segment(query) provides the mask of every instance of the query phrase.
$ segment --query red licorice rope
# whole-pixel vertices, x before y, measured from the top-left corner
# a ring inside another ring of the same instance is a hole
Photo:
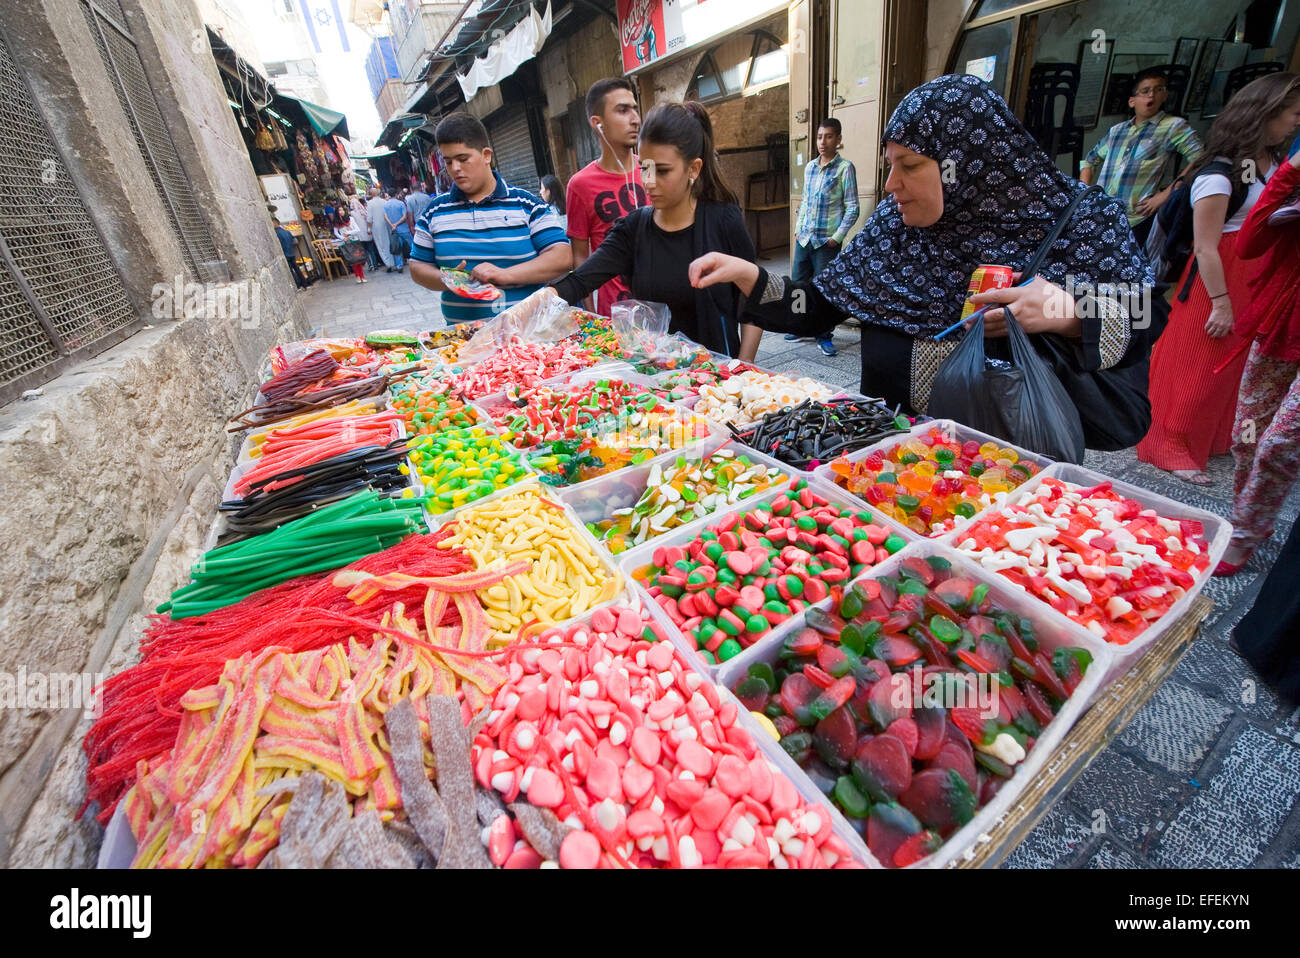
[[[210,614],[178,620],[154,615],[141,643],[141,662],[109,678],[102,686],[102,712],[85,737],[83,747],[88,760],[86,800],[78,814],[96,801],[99,820],[106,825],[121,798],[135,782],[138,762],[162,760],[173,747],[182,717],[180,700],[188,691],[217,683],[226,661],[276,646],[296,654],[344,642],[351,636],[368,645],[384,613],[402,601],[407,616],[423,629],[460,624],[454,603],[449,603],[440,623],[423,622],[424,586],[382,592],[358,605],[347,597],[347,589],[332,586],[333,571],[289,580]],[[394,547],[347,566],[378,575],[399,571],[415,576],[444,577],[474,570],[474,562],[464,551],[435,548],[450,529],[434,535],[413,535]]]

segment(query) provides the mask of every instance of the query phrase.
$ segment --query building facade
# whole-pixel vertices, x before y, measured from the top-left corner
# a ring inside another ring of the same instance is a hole
[[[9,6],[0,25],[0,89],[7,117],[0,129],[12,199],[0,215],[0,467],[7,480],[0,520],[9,547],[1,553],[0,670],[95,676],[130,656],[146,609],[180,583],[199,552],[232,448],[224,420],[242,400],[270,346],[308,331],[199,15],[190,0],[48,0]],[[80,741],[91,711],[33,704],[0,712],[0,866],[84,866],[92,863],[100,832],[91,815],[75,821],[83,793]]]

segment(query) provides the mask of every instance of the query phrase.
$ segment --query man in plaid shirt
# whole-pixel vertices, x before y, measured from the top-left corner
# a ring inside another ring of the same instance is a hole
[[[1079,179],[1086,184],[1096,183],[1107,193],[1124,202],[1132,229],[1139,244],[1144,244],[1156,213],[1170,195],[1173,184],[1158,189],[1171,159],[1181,156],[1184,168],[1199,158],[1203,149],[1201,140],[1186,120],[1162,112],[1168,92],[1166,75],[1158,67],[1138,72],[1134,78],[1129,105],[1134,111],[1133,118],[1115,125],[1089,153],[1082,163]]]
[[[820,124],[817,134],[818,156],[807,164],[804,175],[803,200],[796,222],[796,242],[791,278],[795,282],[807,280],[824,269],[838,253],[848,232],[857,220],[860,211],[854,164],[837,154],[842,144],[842,126],[837,118],[827,118]],[[828,357],[837,355],[830,334],[817,339],[818,348]],[[795,340],[801,338],[789,333],[785,340]]]

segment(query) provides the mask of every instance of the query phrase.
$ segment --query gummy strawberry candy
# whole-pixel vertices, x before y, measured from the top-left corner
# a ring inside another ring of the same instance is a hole
[[[918,736],[914,756],[919,760],[928,760],[935,757],[945,742],[945,734],[947,723],[945,712],[943,708],[924,707],[913,710],[912,720],[917,729]]]
[[[813,743],[818,753],[831,769],[845,770],[854,756],[858,745],[858,738],[856,724],[848,708],[838,708],[819,721],[814,728]]]
[[[957,772],[949,768],[931,768],[918,773],[913,778],[909,788],[901,796],[900,803],[926,825],[942,832],[966,824],[974,816],[976,805],[975,793],[968,782]]]
[[[973,756],[974,752],[970,748],[968,742],[964,747],[951,742],[943,744],[937,754],[929,763],[929,769],[946,769],[956,772],[966,783],[969,789],[973,791],[978,785],[977,773]]]
[[[912,717],[914,692],[911,678],[903,673],[896,673],[889,676],[873,685],[868,696],[868,711],[871,719],[882,731],[896,720]]]
[[[878,802],[872,806],[867,822],[867,844],[872,853],[880,862],[888,867],[893,865],[896,853],[910,837],[923,831],[923,825],[912,812],[898,804]]]
[[[851,764],[851,774],[856,784],[875,801],[882,802],[894,801],[909,787],[912,777],[911,760],[904,745],[899,739],[883,733],[860,745]]]
[[[938,850],[942,844],[942,838],[935,832],[928,829],[910,836],[896,850],[893,857],[893,864],[899,867],[906,867],[924,859]]]
[[[820,697],[822,691],[800,672],[792,672],[784,681],[779,694],[781,705],[785,708],[786,712],[802,725],[813,725],[817,720],[808,708]]]

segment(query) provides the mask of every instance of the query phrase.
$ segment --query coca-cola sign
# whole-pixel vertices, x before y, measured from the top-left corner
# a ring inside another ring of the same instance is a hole
[[[666,56],[734,31],[786,7],[788,0],[617,0],[624,71],[630,73],[645,67]]]

